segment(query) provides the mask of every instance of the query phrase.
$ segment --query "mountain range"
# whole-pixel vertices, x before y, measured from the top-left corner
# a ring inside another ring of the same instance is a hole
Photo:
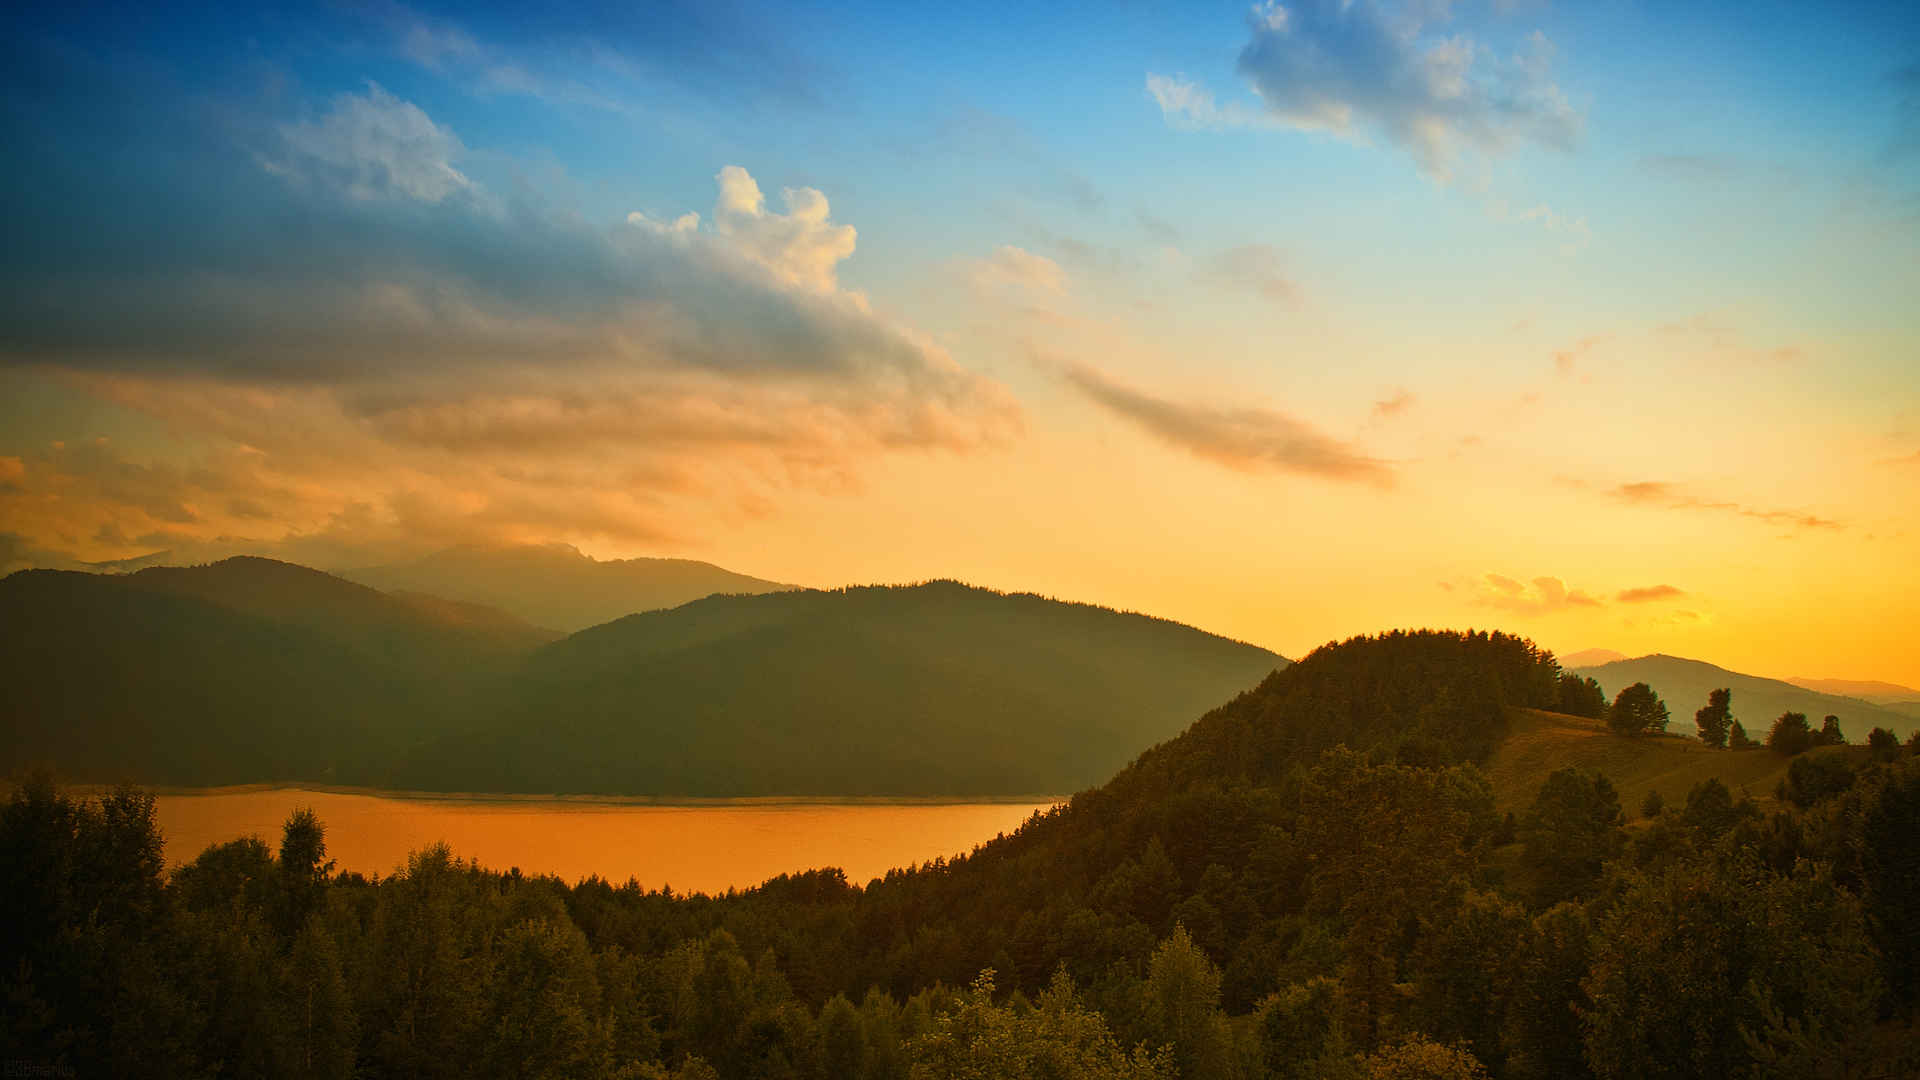
[[[342,578],[382,590],[416,592],[500,609],[537,626],[570,633],[639,612],[669,608],[717,593],[761,594],[799,588],[730,571],[706,562],[673,558],[595,559],[566,544],[493,547],[459,546],[410,561],[343,571]]]
[[[565,638],[496,609],[411,593],[386,593],[307,568],[255,557],[202,566],[153,568],[123,575],[23,570],[0,581],[1,768],[49,762],[71,777],[187,785],[299,781],[418,789],[654,795],[843,794],[973,796],[1062,792],[1097,781],[1210,705],[1244,690],[1287,661],[1263,649],[1145,616],[940,582],[914,586],[713,596],[671,609],[630,616]]]

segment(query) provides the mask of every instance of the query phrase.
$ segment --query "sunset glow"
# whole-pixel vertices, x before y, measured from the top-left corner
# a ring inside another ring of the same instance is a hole
[[[972,9],[669,7],[595,19],[387,5],[165,10],[110,20],[27,9],[7,17],[6,218],[0,248],[0,571],[149,556],[194,563],[245,551],[345,571],[467,543],[567,543],[597,557],[678,556],[813,587],[949,578],[1148,612],[1298,657],[1324,641],[1393,626],[1503,627],[1551,647],[1697,656],[1743,672],[1920,682],[1920,51],[1907,6],[1334,4]]]

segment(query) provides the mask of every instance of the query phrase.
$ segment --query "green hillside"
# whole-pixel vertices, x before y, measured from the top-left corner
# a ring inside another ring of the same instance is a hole
[[[457,547],[403,563],[342,571],[339,576],[386,592],[415,592],[498,608],[536,625],[570,633],[635,613],[670,608],[717,593],[752,594],[789,590],[796,587],[760,579],[694,560],[662,558],[597,560],[565,545],[528,545],[505,547]]]
[[[708,598],[668,611],[636,615],[574,635],[537,653],[506,692],[490,733],[444,740],[411,757],[391,778],[397,786],[426,789],[738,796],[773,794],[912,795],[1009,795],[1069,791],[1105,778],[1145,745],[1173,734],[1197,712],[1258,682],[1285,660],[1265,650],[1160,619],[938,581],[913,587],[871,587]]]
[[[467,675],[473,663],[522,656],[561,636],[494,608],[415,593],[388,594],[306,567],[264,558],[241,556],[204,566],[147,568],[116,580],[127,588],[199,598],[226,609],[312,632],[389,668],[412,671],[431,667],[434,677]]]
[[[1550,772],[1569,767],[1602,773],[1611,781],[1625,807],[1636,808],[1649,790],[1658,791],[1667,805],[1680,806],[1696,783],[1717,778],[1737,796],[1749,796],[1760,806],[1772,803],[1776,786],[1786,778],[1791,759],[1767,750],[1728,751],[1709,748],[1694,738],[1677,735],[1625,738],[1608,730],[1604,721],[1520,708],[1512,713],[1510,734],[1483,766],[1494,786],[1496,803],[1504,810],[1525,810]],[[1858,748],[1833,747],[1810,750],[1812,755],[1858,754]]]
[[[198,595],[140,587],[123,578],[61,571],[21,571],[0,581],[0,766],[51,765],[70,778],[194,785],[301,779],[351,782],[414,739],[428,736],[452,711],[443,687],[404,665],[391,664],[316,627],[227,607]]]
[[[1731,688],[1733,714],[1755,739],[1762,739],[1776,717],[1789,710],[1807,714],[1817,728],[1824,715],[1837,715],[1848,741],[1862,742],[1872,727],[1885,727],[1904,739],[1920,725],[1920,718],[1858,699],[1827,694],[1782,681],[1737,673],[1700,661],[1658,654],[1572,670],[1577,674],[1597,679],[1609,698],[1635,681],[1648,683],[1668,705],[1672,713],[1671,732],[1690,736],[1694,733],[1693,712],[1706,704],[1709,692],[1717,688]]]

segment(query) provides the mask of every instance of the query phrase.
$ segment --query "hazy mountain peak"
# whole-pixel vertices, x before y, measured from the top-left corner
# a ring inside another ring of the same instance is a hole
[[[1562,668],[1590,667],[1621,660],[1628,659],[1626,654],[1613,650],[1601,648],[1592,648],[1568,654],[1558,658]]]
[[[501,609],[535,625],[571,633],[640,612],[670,608],[717,593],[761,593],[786,591],[796,587],[750,576],[697,560],[665,558],[599,560],[566,543],[491,546],[469,545],[441,550],[413,560],[341,572],[344,578],[382,590],[415,592]]]

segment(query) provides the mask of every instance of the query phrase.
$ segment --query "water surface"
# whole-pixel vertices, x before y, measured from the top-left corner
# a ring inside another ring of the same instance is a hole
[[[312,807],[325,825],[328,851],[339,869],[386,875],[403,866],[409,853],[444,840],[456,854],[493,869],[555,875],[570,882],[593,874],[620,884],[631,878],[650,888],[713,892],[755,885],[777,874],[838,865],[858,884],[889,870],[963,852],[1017,826],[1053,801],[953,803],[714,801],[692,806],[562,799],[403,797],[290,788],[230,790],[158,796],[157,811],[170,867],[189,861],[211,844],[254,833],[277,849],[282,824],[295,807]]]

